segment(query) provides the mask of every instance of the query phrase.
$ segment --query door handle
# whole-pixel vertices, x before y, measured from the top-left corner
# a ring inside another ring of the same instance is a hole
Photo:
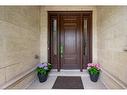
[[[64,50],[64,46],[62,44],[60,47],[60,52],[62,58],[63,56]]]
[[[84,40],[83,51],[83,55],[86,55],[86,42]]]

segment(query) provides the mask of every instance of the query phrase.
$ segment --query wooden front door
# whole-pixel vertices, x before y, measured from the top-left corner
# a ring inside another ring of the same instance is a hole
[[[50,62],[53,66],[53,68],[58,69],[59,72],[60,70],[61,69],[80,69],[82,72],[82,69],[86,68],[86,66],[88,62],[92,62],[92,23],[92,12],[48,12],[49,19],[48,22],[49,22],[48,27],[48,62]]]
[[[67,14],[67,15],[65,14],[61,16],[60,19],[60,23],[61,21],[60,26],[61,24],[60,29],[61,34],[60,37],[61,38],[60,45],[60,50],[61,52],[60,51],[61,57],[61,68],[64,69],[80,69],[80,65],[81,51],[81,40],[80,42],[81,36],[80,21],[80,17],[79,15]]]

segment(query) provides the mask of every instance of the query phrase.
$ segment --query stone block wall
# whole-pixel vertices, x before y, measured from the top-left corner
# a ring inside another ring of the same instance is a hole
[[[127,73],[126,75],[127,69],[127,51],[125,51],[125,48],[127,48],[127,7],[125,6],[108,6],[102,7],[104,6],[100,6],[98,7],[97,8],[97,29],[98,27],[97,35],[98,47],[97,51],[98,57],[98,61],[102,66],[102,67],[107,74],[102,71],[102,79],[106,84],[109,88],[122,88],[121,85],[125,85],[123,87],[127,88]],[[115,81],[113,84],[112,80],[113,81],[112,79],[116,80]],[[112,76],[114,78],[112,78],[108,76]]]
[[[27,71],[34,67],[40,61],[39,59],[35,59],[35,55],[40,55],[40,8],[35,6],[0,6],[0,85],[3,85],[8,82],[12,80],[19,75],[26,72]]]

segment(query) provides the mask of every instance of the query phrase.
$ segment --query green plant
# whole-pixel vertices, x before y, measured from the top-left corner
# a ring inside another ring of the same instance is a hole
[[[99,75],[100,73],[100,64],[90,63],[89,63],[87,68],[88,72],[92,75]]]
[[[88,69],[88,70],[91,75],[99,75],[100,74],[100,70],[98,70],[94,67],[92,67]]]
[[[48,76],[48,74],[50,71],[52,67],[52,65],[48,63],[40,63],[37,65],[36,72],[42,74],[46,76]]]
[[[43,68],[37,67],[36,69],[37,73],[39,73],[47,76],[48,74],[48,70],[46,70]]]

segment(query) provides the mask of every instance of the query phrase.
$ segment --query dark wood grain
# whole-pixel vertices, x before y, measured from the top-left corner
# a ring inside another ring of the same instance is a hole
[[[80,23],[79,16],[74,16],[70,14],[71,15],[62,15],[61,18],[61,45],[65,46],[64,47],[64,55],[65,56],[61,57],[62,61],[62,65],[61,63],[62,67],[60,68],[67,69],[80,69],[80,48],[81,44],[80,39]]]
[[[88,62],[92,62],[92,12],[90,11],[61,11],[63,12],[57,11],[49,11],[48,14],[48,63],[49,61],[52,65],[53,63],[53,68],[57,68],[59,72],[61,68],[66,69],[80,69],[82,72],[82,69],[86,68]],[[58,23],[57,30],[57,55],[54,56],[53,53],[53,41],[52,36],[53,38],[52,29],[52,19],[55,19],[53,18],[57,19],[57,25]],[[84,28],[84,19],[87,19],[88,24],[87,29],[87,39],[88,37],[87,44],[87,56],[84,56],[83,51],[85,45],[83,40],[84,38],[83,34]],[[64,52],[63,57],[61,57],[60,50],[60,46],[63,45],[64,45]]]

